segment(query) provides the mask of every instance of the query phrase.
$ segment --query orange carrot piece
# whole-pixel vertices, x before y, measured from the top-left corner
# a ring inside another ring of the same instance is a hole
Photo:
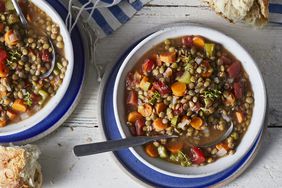
[[[145,104],[141,106],[138,106],[138,111],[142,116],[147,117],[151,115],[153,111],[152,106],[148,104]]]
[[[175,82],[171,87],[171,89],[173,93],[175,96],[180,96],[178,97],[184,96],[184,94],[186,90],[186,84],[181,82]]]
[[[194,36],[196,37],[193,37],[193,44],[199,47],[202,47],[203,48],[205,44],[205,42],[203,38],[198,36]]]
[[[203,124],[203,120],[199,117],[193,117],[190,123],[192,127],[198,130],[201,130],[201,128]]]
[[[168,142],[168,145],[167,143],[166,147],[171,153],[176,153],[182,150],[183,146],[183,142],[176,140],[178,141],[174,141]]]
[[[0,64],[0,77],[3,78],[7,77],[9,73],[9,70],[3,61],[1,61]]]
[[[217,144],[216,147],[218,150],[221,150],[222,148],[226,150],[227,151],[229,151],[230,148],[229,148],[227,143],[222,142],[222,143]]]
[[[238,123],[242,123],[244,118],[242,112],[235,112],[236,118]]]
[[[23,100],[21,99],[16,99],[12,105],[12,109],[18,112],[26,112],[27,110],[27,106],[25,105]]]
[[[158,132],[163,130],[167,128],[167,125],[163,123],[161,118],[158,118],[154,120],[153,123],[153,128],[156,129],[154,130]]]
[[[0,120],[0,127],[5,127],[7,125],[7,121],[5,120]]]
[[[157,103],[155,107],[156,113],[158,114],[165,111],[166,107],[167,106],[163,103]]]
[[[145,147],[145,151],[147,155],[153,158],[157,158],[159,156],[156,148],[151,142],[149,145],[148,143]]]
[[[231,93],[226,97],[225,104],[228,106],[234,106],[235,102],[235,98],[233,94]]]
[[[176,60],[176,52],[167,52],[160,54],[160,55],[159,57],[161,62],[168,63],[174,63]]]
[[[135,111],[131,112],[128,114],[128,122],[135,123],[136,121],[137,120],[143,118],[143,116],[139,113]]]
[[[10,30],[6,32],[4,36],[4,39],[7,44],[12,46],[18,44],[16,43],[20,40],[19,39],[16,35],[13,30]]]
[[[16,113],[11,110],[7,110],[7,114],[8,118],[12,121],[15,119],[16,119],[17,116]]]

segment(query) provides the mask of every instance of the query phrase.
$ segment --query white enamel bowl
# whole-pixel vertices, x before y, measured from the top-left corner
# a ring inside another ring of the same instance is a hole
[[[264,82],[261,74],[253,58],[248,54],[244,48],[231,38],[222,33],[212,29],[198,26],[183,26],[179,27],[175,27],[161,30],[149,36],[139,43],[129,54],[124,61],[119,71],[115,82],[113,99],[114,103],[114,110],[115,118],[117,122],[118,128],[123,138],[130,137],[130,133],[126,125],[126,119],[124,102],[125,88],[125,80],[128,73],[134,66],[138,60],[143,54],[156,45],[169,38],[174,38],[187,35],[200,35],[221,44],[240,60],[245,70],[248,74],[254,92],[255,106],[254,104],[253,114],[250,125],[246,133],[238,147],[236,152],[234,155],[225,157],[205,166],[197,167],[183,167],[161,160],[148,157],[144,152],[142,147],[130,148],[130,151],[143,163],[149,167],[157,171],[170,176],[191,178],[196,177],[203,177],[220,172],[230,167],[240,160],[249,150],[254,143],[264,125],[264,121],[265,117],[267,100],[266,99],[266,92]]]
[[[32,127],[38,123],[46,118],[55,108],[61,100],[65,94],[68,87],[69,86],[73,71],[74,60],[73,53],[73,48],[71,39],[67,29],[63,21],[58,13],[46,2],[42,0],[38,1],[39,0],[31,0],[34,4],[42,10],[46,12],[52,19],[53,21],[59,25],[61,34],[63,38],[65,49],[65,56],[68,61],[68,65],[67,70],[66,70],[64,79],[55,96],[51,98],[45,106],[40,110],[30,117],[17,123],[11,124],[3,128],[0,128],[0,137],[14,134],[22,132]]]

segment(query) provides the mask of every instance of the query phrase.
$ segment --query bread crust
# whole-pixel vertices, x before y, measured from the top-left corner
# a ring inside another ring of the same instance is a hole
[[[0,187],[11,188],[41,188],[42,184],[42,175],[41,168],[39,164],[36,160],[38,159],[39,154],[39,150],[34,146],[28,145],[23,147],[6,147],[0,146]],[[34,174],[27,178],[24,178],[24,175],[28,175],[26,174],[27,168],[32,168]],[[29,183],[31,178],[34,186]],[[28,166],[32,163],[33,165],[32,167]]]
[[[268,8],[269,4],[269,0],[247,0],[243,1],[237,0],[204,0],[214,11],[225,18],[231,22],[235,22],[234,23],[242,21],[251,25],[252,25],[259,27],[263,26],[268,23],[269,12]]]

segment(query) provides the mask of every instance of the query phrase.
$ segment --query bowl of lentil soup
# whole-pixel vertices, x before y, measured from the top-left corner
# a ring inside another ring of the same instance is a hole
[[[73,49],[71,39],[64,22],[59,15],[47,2],[34,0],[26,1],[19,1],[21,7],[28,21],[29,26],[26,28],[22,25],[11,2],[1,0],[0,3],[0,88],[1,97],[0,106],[1,111],[0,122],[0,135],[8,135],[24,131],[35,125],[48,116],[61,100],[65,94],[70,82],[73,70]],[[52,55],[53,51],[49,40],[51,40],[55,51],[56,56],[55,67],[50,76],[44,78],[40,77],[51,68]]]
[[[249,150],[263,128],[267,102],[265,86],[260,72],[251,56],[233,39],[215,30],[199,26],[185,26],[165,29],[152,34],[138,44],[129,54],[124,61],[118,73],[115,84],[113,97],[115,118],[122,137],[139,136],[149,136],[163,134],[172,134],[180,136],[180,139],[170,140],[165,140],[130,149],[133,154],[143,163],[153,169],[165,174],[178,177],[202,177],[215,174],[231,166],[240,160]],[[214,140],[225,131],[232,123],[235,128],[227,139],[213,146],[200,148],[187,143],[184,139],[190,139],[195,144],[204,144]]]

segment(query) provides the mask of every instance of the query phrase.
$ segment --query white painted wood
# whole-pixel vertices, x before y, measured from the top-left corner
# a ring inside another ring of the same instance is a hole
[[[257,61],[258,65],[263,73],[268,90],[270,106],[270,122],[272,126],[282,126],[281,108],[282,88],[281,80],[282,60],[282,28],[275,25],[270,25],[262,30],[256,30],[241,24],[232,25],[209,10],[204,4],[197,0],[154,0],[145,7],[134,17],[126,24],[112,35],[98,42],[97,49],[97,62],[102,65],[109,64],[115,62],[123,50],[135,39],[143,33],[158,25],[170,23],[178,21],[197,22],[217,29],[231,36],[240,42],[253,56]],[[75,158],[72,152],[72,147],[76,144],[103,141],[102,127],[98,125],[97,108],[98,85],[93,67],[88,67],[87,83],[82,95],[80,103],[70,118],[55,132],[49,136],[35,143],[39,145],[42,151],[40,162],[42,164],[44,176],[44,187],[52,188],[63,187],[97,187],[105,188],[112,187],[135,188],[147,186],[137,181],[126,173],[118,164],[110,153],[103,154],[81,158]],[[282,154],[282,145],[281,128],[273,128],[268,130],[266,138],[262,148],[254,162],[243,175],[226,187],[282,187],[282,163],[280,162]]]

